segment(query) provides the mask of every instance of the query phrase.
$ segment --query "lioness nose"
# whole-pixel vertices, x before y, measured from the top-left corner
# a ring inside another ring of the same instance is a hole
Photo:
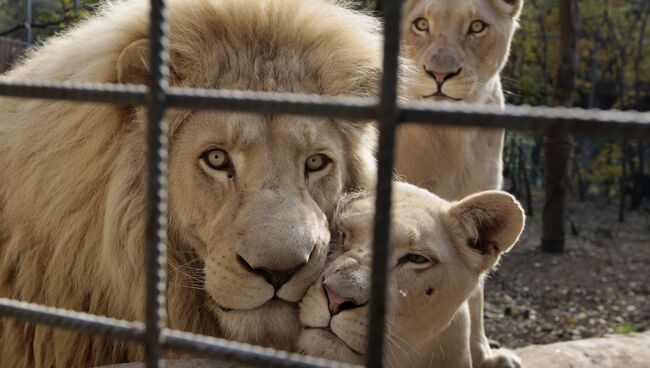
[[[330,288],[327,284],[323,284],[324,289],[328,300],[328,306],[330,314],[332,317],[344,310],[352,309],[358,306],[354,299],[349,297],[344,297],[338,294]]]
[[[426,73],[433,78],[438,86],[439,87],[440,87],[447,81],[452,78],[457,76],[461,73],[462,69],[463,68],[459,68],[457,71],[453,72],[441,72],[431,71],[426,68],[425,69]]]
[[[261,267],[255,268],[251,267],[249,263],[245,259],[240,256],[237,256],[237,260],[243,267],[243,268],[252,273],[261,276],[278,291],[286,282],[290,280],[293,275],[303,267],[307,263],[301,263],[294,267],[289,269],[281,270],[277,270],[265,267]]]

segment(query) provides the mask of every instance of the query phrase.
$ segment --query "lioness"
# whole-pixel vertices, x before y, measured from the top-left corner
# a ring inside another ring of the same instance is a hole
[[[330,237],[328,221],[342,192],[366,187],[374,178],[374,131],[370,122],[353,123],[339,119],[279,115],[169,109],[169,215],[167,325],[171,328],[287,349],[292,346],[300,330],[298,302],[323,269]],[[0,98],[0,296],[128,320],[145,320],[145,217],[147,173],[144,146],[148,122],[145,107],[43,100]],[[325,0],[169,0],[170,28],[170,84],[174,87],[219,88],[374,97],[381,72],[382,40],[378,21]],[[6,79],[146,84],[148,73],[149,0],[128,0],[110,2],[95,17],[48,41],[26,58]],[[84,367],[144,359],[140,346],[2,318],[0,322],[0,368]]]
[[[499,74],[508,58],[511,41],[515,32],[524,0],[407,0],[403,7],[402,39],[408,56],[417,64],[421,82],[429,85],[428,91],[420,96],[424,100],[449,103],[460,102],[487,104],[503,107],[504,101]],[[401,126],[398,133],[396,147],[396,170],[407,181],[427,189],[447,200],[457,200],[475,192],[486,190],[500,189],[502,181],[502,154],[504,135],[504,129],[433,127],[406,124]],[[483,327],[483,291],[481,286],[470,301],[472,351],[474,366],[478,367],[492,355]],[[516,357],[512,357],[512,364],[516,365]]]
[[[466,300],[478,285],[481,278],[518,239],[524,224],[524,214],[518,202],[509,194],[497,191],[487,191],[472,195],[458,202],[448,202],[423,189],[404,183],[395,183],[391,230],[391,250],[388,302],[386,360],[394,367],[415,367],[466,368],[472,366],[469,344],[469,312]],[[316,283],[310,288],[300,304],[300,320],[305,327],[298,342],[298,349],[307,354],[356,363],[361,363],[365,350],[371,266],[371,239],[375,200],[370,196],[364,196],[342,203],[333,221],[338,235],[333,247],[330,263]]]

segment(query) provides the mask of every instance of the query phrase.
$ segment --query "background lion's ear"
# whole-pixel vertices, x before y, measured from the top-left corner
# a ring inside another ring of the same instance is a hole
[[[453,205],[449,210],[449,215],[459,222],[465,236],[465,245],[474,252],[486,258],[482,264],[483,270],[492,267],[502,253],[506,252],[516,243],[524,227],[525,215],[518,201],[510,194],[500,191],[486,191],[469,196]]]
[[[513,18],[518,19],[521,13],[523,6],[524,0],[492,0],[495,6],[500,9]]]
[[[149,39],[143,39],[134,42],[127,46],[122,52],[118,59],[117,66],[117,78],[119,83],[124,84],[141,84],[146,85],[149,77]]]

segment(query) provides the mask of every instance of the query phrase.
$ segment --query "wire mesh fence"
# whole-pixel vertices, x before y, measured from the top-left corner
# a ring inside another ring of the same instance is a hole
[[[164,0],[152,0],[150,23],[150,79],[148,87],[104,84],[87,84],[60,82],[0,80],[0,96],[78,101],[131,105],[146,105],[148,109],[148,191],[146,273],[146,323],[125,321],[0,298],[0,316],[75,331],[80,333],[140,343],[146,348],[146,367],[158,367],[164,350],[171,350],[267,367],[327,367],[348,365],[216,338],[191,334],[165,328],[167,205],[167,126],[165,120],[165,109],[171,107],[338,117],[350,119],[377,119],[379,124],[378,176],[374,230],[373,271],[366,366],[381,367],[384,341],[384,322],[387,273],[391,186],[394,156],[393,151],[397,126],[404,122],[414,123],[501,128],[542,133],[559,130],[577,134],[650,140],[650,113],[553,108],[508,107],[503,111],[495,107],[449,104],[399,103],[397,97],[400,8],[400,1],[384,1],[382,9],[385,23],[384,70],[379,100],[350,97],[334,97],[298,94],[219,90],[184,89],[169,87],[167,83],[167,34],[166,5]]]

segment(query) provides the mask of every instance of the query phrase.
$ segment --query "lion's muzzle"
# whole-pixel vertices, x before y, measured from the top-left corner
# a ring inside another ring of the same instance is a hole
[[[316,204],[295,192],[286,190],[262,190],[251,194],[243,201],[240,212],[234,220],[232,230],[227,230],[230,246],[227,250],[215,248],[215,256],[220,253],[214,263],[208,260],[207,267],[214,266],[207,274],[206,288],[217,304],[224,308],[242,310],[257,308],[274,298],[296,303],[300,300],[311,283],[318,277],[324,266],[329,238],[326,217]],[[214,279],[227,280],[226,282],[211,283],[213,273]],[[238,232],[234,229],[247,229]]]

